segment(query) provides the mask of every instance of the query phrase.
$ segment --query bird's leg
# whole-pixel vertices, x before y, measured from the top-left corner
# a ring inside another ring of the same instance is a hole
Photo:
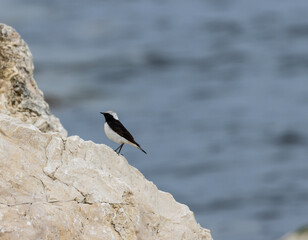
[[[120,152],[124,144],[121,144],[119,147],[114,150],[116,153],[120,154]],[[117,151],[118,150],[120,151]]]
[[[117,154],[118,153],[117,150],[120,149],[121,145],[122,147],[122,143],[119,147],[114,150]]]
[[[119,148],[120,148],[118,154],[120,154],[120,152],[124,144],[121,144]]]

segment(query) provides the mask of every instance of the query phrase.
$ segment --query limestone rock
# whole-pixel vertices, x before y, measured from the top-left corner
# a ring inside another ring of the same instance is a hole
[[[88,141],[84,141],[77,136],[64,138],[58,133],[43,133],[33,125],[24,123],[20,120],[4,114],[0,114],[0,235],[0,239],[146,239],[212,239],[209,231],[200,227],[196,222],[192,213],[187,206],[177,203],[170,194],[158,190],[152,182],[147,181],[139,171],[128,164],[127,160],[122,156],[117,155],[111,148]]]
[[[145,179],[143,175],[136,169],[128,164],[127,160],[122,156],[117,155],[112,149],[105,145],[82,140],[77,136],[66,137],[65,131],[57,119],[51,115],[40,91],[35,84],[32,74],[33,70],[32,57],[26,44],[13,29],[4,25],[0,25],[0,79],[1,83],[0,118],[0,240],[31,239],[82,239],[87,240],[91,239],[160,240],[212,240],[209,230],[202,228],[196,221],[193,214],[187,206],[176,202],[170,194],[158,190],[154,184]]]
[[[50,114],[49,107],[43,98],[43,93],[38,88],[33,76],[33,72],[34,68],[32,55],[27,45],[17,32],[11,27],[4,24],[0,24],[0,113],[4,113],[19,118],[23,121],[34,125],[44,132],[55,131],[59,132],[64,136],[68,135],[57,118]]]

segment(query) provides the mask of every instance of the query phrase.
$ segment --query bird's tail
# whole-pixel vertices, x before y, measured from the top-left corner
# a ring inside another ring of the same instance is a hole
[[[137,142],[136,144],[138,148],[139,149],[146,154],[147,154],[147,152],[141,148],[141,147]]]
[[[146,154],[148,153],[140,147],[139,148],[140,150]]]

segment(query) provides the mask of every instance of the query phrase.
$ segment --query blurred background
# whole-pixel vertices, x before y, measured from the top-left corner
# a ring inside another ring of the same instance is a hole
[[[124,146],[123,153],[129,162],[139,170],[160,189],[171,193],[177,201],[188,205],[202,226],[210,229],[215,240],[239,240],[276,239],[289,231],[308,223],[308,110],[308,2],[283,0],[276,1],[218,0],[152,0],[148,1],[56,0],[1,0],[0,21],[14,27],[28,43],[34,57],[35,69],[35,78],[54,114],[59,118],[70,135],[80,135],[83,139],[106,144],[113,148],[119,146],[106,138],[103,129],[104,121],[100,111],[113,110],[118,112],[120,119],[146,151],[148,155],[130,146]]]

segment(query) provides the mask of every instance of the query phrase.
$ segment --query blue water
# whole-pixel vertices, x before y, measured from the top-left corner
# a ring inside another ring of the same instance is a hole
[[[149,155],[127,145],[123,149],[123,153],[130,163],[136,167],[162,190],[170,192],[177,201],[187,204],[195,214],[197,220],[202,226],[210,229],[215,240],[238,240],[277,239],[285,233],[308,223],[308,109],[308,17],[308,1],[228,0],[206,1],[197,0],[105,1],[76,1],[1,0],[0,21],[15,27],[29,45],[34,57],[36,82],[44,92],[53,113],[59,118],[70,135],[78,135],[87,140],[106,144],[114,148],[118,146],[106,138],[103,132],[103,120],[99,112],[112,109],[118,112],[120,118]]]

